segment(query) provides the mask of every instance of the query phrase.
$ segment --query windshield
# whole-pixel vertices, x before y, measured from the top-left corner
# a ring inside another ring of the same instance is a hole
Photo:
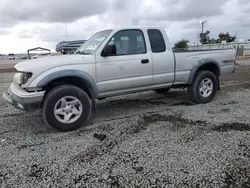
[[[84,54],[90,54],[94,53],[101,44],[112,31],[113,30],[103,30],[105,31],[101,31],[96,33],[81,46],[75,51],[75,53]]]

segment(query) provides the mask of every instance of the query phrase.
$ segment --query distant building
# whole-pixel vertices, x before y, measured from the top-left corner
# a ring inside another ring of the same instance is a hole
[[[56,52],[60,52],[64,54],[70,54],[75,53],[73,52],[77,50],[76,49],[80,47],[85,41],[86,43],[86,40],[78,40],[76,41],[66,41],[60,42],[60,43],[56,45]]]

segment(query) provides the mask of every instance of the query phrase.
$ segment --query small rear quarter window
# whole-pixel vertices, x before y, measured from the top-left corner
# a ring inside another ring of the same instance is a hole
[[[167,51],[166,50],[166,45],[162,34],[160,30],[156,29],[148,29],[148,34],[150,42],[151,48],[153,53],[158,53]]]

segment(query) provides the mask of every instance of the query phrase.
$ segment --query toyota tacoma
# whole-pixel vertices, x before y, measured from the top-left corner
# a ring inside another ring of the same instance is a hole
[[[16,73],[8,90],[3,93],[3,98],[9,103],[20,110],[29,111],[38,109],[42,109],[43,118],[46,123],[52,127],[60,131],[70,131],[75,130],[87,123],[94,107],[95,108],[96,100],[114,96],[145,91],[152,90],[159,93],[166,93],[172,88],[187,88],[189,98],[194,103],[200,104],[212,101],[219,87],[219,78],[222,74],[227,73],[234,72],[236,64],[234,57],[237,49],[233,48],[210,50],[200,50],[178,51],[174,50],[164,29],[155,27],[133,27],[127,28],[104,30],[96,33],[71,55],[55,56],[38,59],[24,61],[15,65]]]

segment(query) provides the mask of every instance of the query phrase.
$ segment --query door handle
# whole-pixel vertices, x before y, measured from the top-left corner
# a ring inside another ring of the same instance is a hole
[[[141,62],[143,64],[149,63],[149,59],[142,59]]]

